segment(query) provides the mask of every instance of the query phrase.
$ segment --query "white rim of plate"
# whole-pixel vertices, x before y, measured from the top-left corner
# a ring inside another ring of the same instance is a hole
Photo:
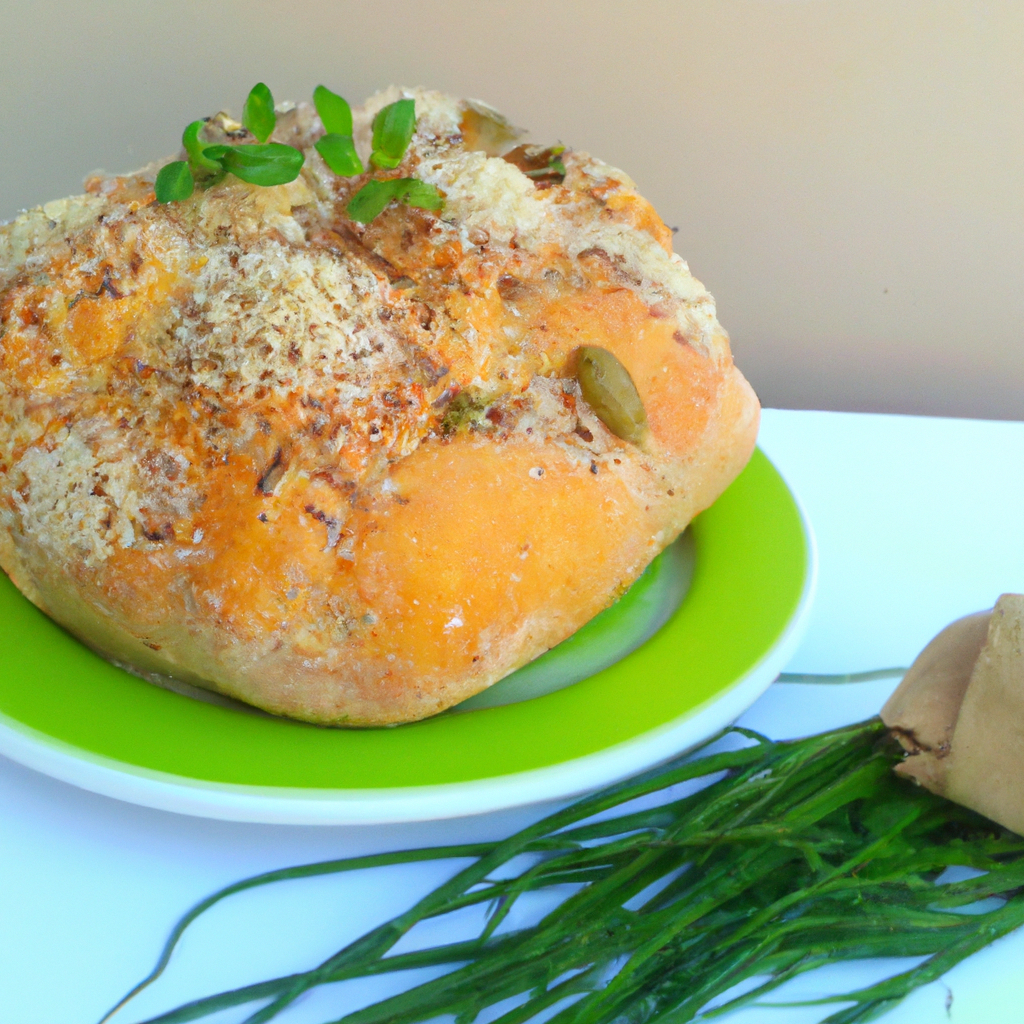
[[[503,776],[430,786],[351,790],[263,787],[202,781],[143,768],[80,749],[0,714],[0,753],[27,767],[86,790],[134,804],[192,816],[252,823],[310,825],[363,825],[437,820],[475,815],[572,797],[607,786],[692,749],[736,720],[765,691],[792,658],[805,632],[817,584],[818,558],[815,537],[800,499],[790,489],[799,513],[807,550],[807,569],[799,602],[783,633],[758,662],[725,691],[676,720],[606,749],[558,764]]]

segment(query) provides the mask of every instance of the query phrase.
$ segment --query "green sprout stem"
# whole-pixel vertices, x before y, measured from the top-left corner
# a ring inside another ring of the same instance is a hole
[[[791,683],[835,684],[858,683],[900,677],[906,674],[908,669],[904,667],[893,667],[862,672],[839,674],[801,673],[781,673],[777,678],[779,682]]]

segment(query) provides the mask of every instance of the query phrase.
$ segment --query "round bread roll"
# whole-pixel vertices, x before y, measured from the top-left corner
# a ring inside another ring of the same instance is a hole
[[[625,174],[581,152],[563,153],[564,173],[539,149],[516,145],[510,128],[487,107],[432,92],[391,88],[355,110],[355,140],[365,158],[374,112],[402,96],[415,98],[418,122],[402,166],[382,176],[414,176],[437,187],[445,201],[438,213],[394,203],[367,226],[348,219],[345,204],[368,177],[338,178],[311,147],[324,131],[312,107],[280,108],[274,138],[306,152],[303,172],[292,184],[257,188],[232,177],[179,203],[154,202],[156,164],[133,175],[89,179],[86,194],[31,210],[0,230],[0,565],[30,600],[103,656],[153,681],[181,680],[286,716],[329,725],[374,725],[422,720],[478,692],[561,641],[615,600],[744,467],[755,442],[760,407],[734,363],[711,297],[671,249],[671,234]],[[237,126],[218,115],[206,131],[243,137]]]

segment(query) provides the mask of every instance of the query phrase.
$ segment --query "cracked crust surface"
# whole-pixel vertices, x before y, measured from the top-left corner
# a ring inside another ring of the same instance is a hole
[[[355,110],[356,141],[366,155],[372,114],[404,93],[417,99],[418,128],[398,176],[417,176],[442,190],[446,207],[437,214],[394,204],[367,227],[347,220],[344,204],[365,178],[338,179],[311,147],[323,129],[306,104],[280,114],[274,138],[305,150],[303,175],[289,185],[257,189],[233,178],[180,204],[156,205],[151,187],[158,164],[128,176],[90,179],[86,195],[47,204],[0,228],[0,565],[31,600],[104,655],[144,675],[177,677],[278,713],[328,724],[380,724],[420,719],[471,696],[566,637],[618,596],[744,466],[755,440],[759,405],[733,362],[710,295],[671,251],[669,232],[626,175],[581,152],[564,153],[565,180],[530,178],[514,161],[482,152],[473,104],[426,91],[391,88]],[[575,351],[584,344],[614,351],[637,385],[652,431],[642,450],[612,435],[585,402],[573,375]]]

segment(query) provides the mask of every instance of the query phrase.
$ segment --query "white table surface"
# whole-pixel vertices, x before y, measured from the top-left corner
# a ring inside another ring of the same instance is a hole
[[[991,605],[1002,591],[1024,591],[1024,424],[775,410],[766,412],[760,442],[802,500],[817,536],[820,560],[819,588],[807,636],[789,669],[795,671],[843,672],[909,663],[928,639],[952,618]],[[90,1024],[150,969],[173,921],[192,903],[224,884],[263,870],[341,856],[421,845],[503,837],[551,809],[533,807],[475,818],[388,827],[303,827],[236,824],[181,816],[120,803],[44,777],[0,757],[0,1020],[14,1024]],[[369,927],[397,913],[456,869],[454,863],[373,870],[355,875],[285,883],[226,900],[190,932],[164,978],[118,1021],[134,1021],[203,994],[309,967]],[[1024,934],[1016,934],[977,954],[882,1018],[904,1024],[996,1024],[1024,1019]],[[893,683],[840,686],[773,685],[740,721],[779,738],[802,735],[876,714]],[[328,1021],[386,993],[381,981],[326,986],[279,1019],[294,1024]],[[845,966],[799,980],[774,998],[822,995],[863,984],[891,964]],[[820,1020],[828,1009],[751,1009],[723,1018],[731,1024],[800,1024]],[[217,1024],[244,1019],[234,1012],[216,1017]]]

